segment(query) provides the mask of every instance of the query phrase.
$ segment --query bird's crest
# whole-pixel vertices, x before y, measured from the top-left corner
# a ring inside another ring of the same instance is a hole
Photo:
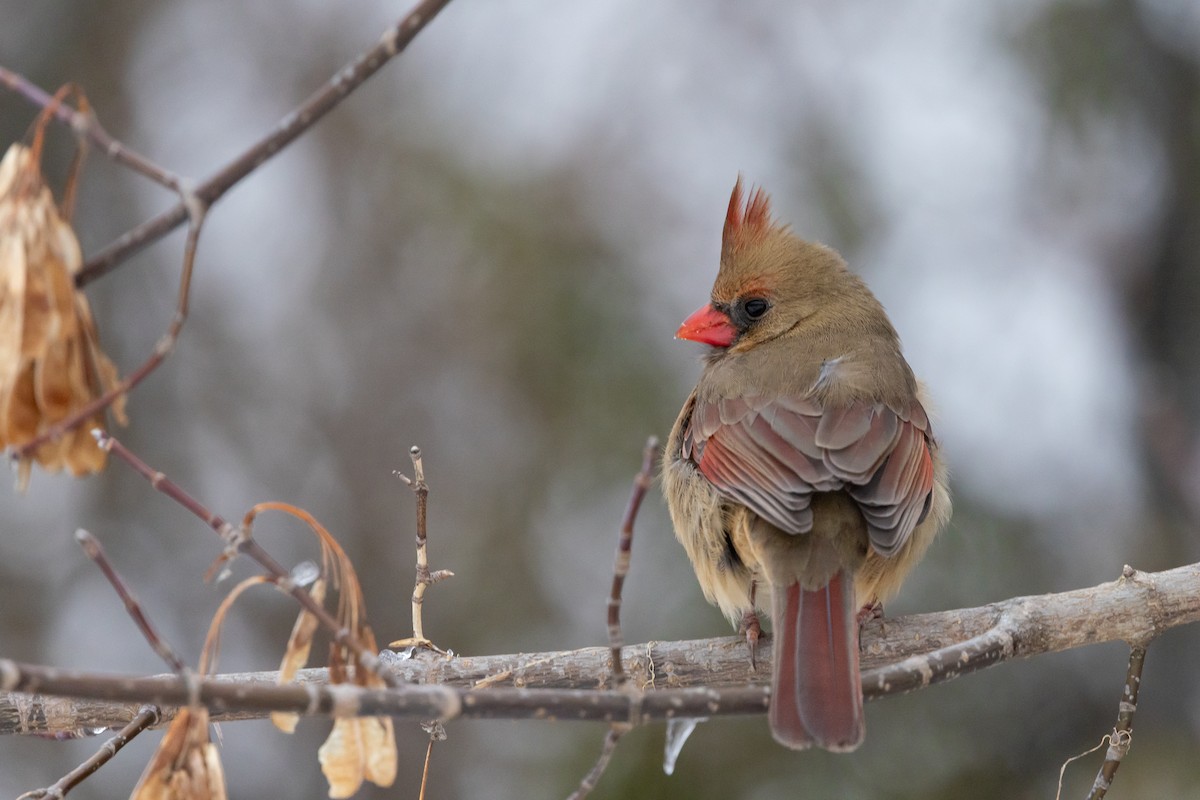
[[[722,251],[726,254],[737,248],[760,241],[772,230],[780,227],[772,218],[769,197],[761,187],[753,189],[747,198],[743,199],[743,190],[742,179],[740,174],[731,194],[723,232]]]

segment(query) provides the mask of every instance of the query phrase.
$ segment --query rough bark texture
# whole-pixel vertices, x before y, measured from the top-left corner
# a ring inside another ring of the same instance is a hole
[[[228,674],[204,683],[200,695],[216,721],[264,717],[270,709],[320,714],[368,712],[421,717],[556,718],[639,722],[681,716],[764,713],[770,676],[765,642],[753,672],[740,636],[701,640],[645,643],[623,648],[623,664],[630,681],[624,690],[611,689],[610,650],[606,646],[546,653],[466,657],[418,651],[411,657],[385,651],[383,661],[409,688],[355,692],[347,687],[324,688],[325,670],[302,670],[296,686],[274,687],[275,672]],[[1008,660],[1117,640],[1143,646],[1167,629],[1200,620],[1200,567],[1199,563],[1159,573],[1143,573],[1127,568],[1118,580],[1089,588],[1056,594],[1016,598],[981,607],[871,621],[862,633],[863,684],[867,699],[910,691]],[[164,706],[164,723],[187,697],[187,690],[175,676],[148,678],[111,677],[0,661],[0,734],[85,735],[98,728],[124,725],[146,701]]]

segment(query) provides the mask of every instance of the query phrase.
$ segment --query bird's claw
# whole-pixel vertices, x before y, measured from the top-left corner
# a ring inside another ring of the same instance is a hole
[[[762,628],[756,612],[752,609],[744,613],[738,628],[739,634],[743,635],[749,652],[750,663],[752,671],[756,671],[756,651],[758,643],[762,635]]]
[[[861,607],[857,614],[857,621],[860,627],[873,620],[882,620],[884,616],[884,611],[882,603],[877,600]]]

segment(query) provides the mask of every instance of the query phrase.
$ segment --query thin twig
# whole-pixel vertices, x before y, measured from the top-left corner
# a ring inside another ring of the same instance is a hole
[[[375,45],[341,69],[323,86],[280,120],[273,129],[238,156],[195,187],[195,197],[206,206],[214,204],[231,188],[287,146],[328,113],[394,57],[400,54],[436,15],[448,4],[449,0],[422,0],[404,17],[386,31]],[[187,219],[189,211],[182,202],[124,234],[92,257],[75,279],[80,287],[108,272],[133,254],[166,235]]]
[[[82,547],[87,555],[96,563],[121,599],[127,611],[155,653],[177,674],[183,675],[187,667],[166,641],[158,633],[147,615],[126,582],[111,563],[99,541],[85,529],[78,529],[75,535],[76,540]]]
[[[365,668],[378,675],[391,686],[399,685],[399,680],[394,673],[381,667],[377,654],[362,645],[352,631],[344,627],[320,604],[316,602],[305,588],[292,580],[289,572],[280,564],[243,528],[231,524],[190,495],[161,472],[155,471],[115,438],[97,429],[92,432],[100,447],[121,460],[145,478],[153,488],[167,496],[199,518],[225,542],[226,551],[224,557],[243,554],[255,561],[275,580],[278,586],[289,594],[306,610],[313,614],[325,628],[331,632],[336,642],[351,650]]]
[[[623,637],[620,620],[623,585],[630,568],[634,525],[641,504],[652,482],[654,464],[658,446],[657,438],[650,435],[645,446],[641,468],[635,477],[618,535],[610,593],[607,605],[607,625],[611,656],[610,662],[615,686],[620,690],[631,689],[637,695],[637,689],[629,683],[622,661]],[[570,795],[569,800],[582,800],[596,787],[612,758],[618,741],[631,727],[626,723],[613,723],[606,734],[597,761],[581,781],[579,787]]]
[[[418,800],[424,800],[428,783],[428,776],[433,746],[435,742],[444,741],[448,738],[443,724],[437,720],[426,720],[421,723],[421,728],[429,734],[429,740],[423,767],[420,791]]]
[[[145,704],[131,721],[90,757],[50,786],[24,793],[16,800],[41,800],[45,798],[60,800],[80,783],[94,773],[116,755],[122,748],[143,731],[157,724],[161,716],[158,707]]]
[[[583,800],[594,790],[607,767],[612,757],[619,739],[629,730],[631,726],[613,724],[607,733],[602,746],[601,752],[592,768],[582,780],[579,787],[569,796],[567,800]]]
[[[421,449],[415,445],[409,449],[415,473],[412,479],[397,471],[396,476],[412,489],[416,498],[416,565],[414,591],[411,597],[413,633],[412,637],[390,643],[388,647],[403,647],[416,646],[444,652],[433,644],[424,634],[422,616],[423,601],[427,587],[454,575],[451,570],[438,570],[431,573],[428,566],[427,537],[427,513],[429,488],[425,479]]]
[[[434,739],[431,737],[428,742],[422,773],[418,800],[425,800],[429,769]]]
[[[658,439],[652,435],[646,443],[641,469],[634,479],[630,497],[622,520],[615,557],[610,595],[608,601],[607,627],[612,657],[611,663],[615,682],[618,687],[625,685],[627,676],[623,669],[621,653],[624,644],[620,621],[620,611],[624,581],[630,568],[634,523],[641,504],[652,483],[654,463],[658,446]]]
[[[81,111],[64,104],[55,102],[54,96],[31,82],[22,75],[0,66],[0,85],[19,95],[33,104],[45,109],[50,109],[54,117],[68,126],[79,136],[85,137],[98,147],[106,156],[118,163],[181,195],[185,193],[184,182],[181,178],[131,149],[109,135],[94,114],[89,111]],[[187,217],[185,210],[180,222]]]
[[[1136,711],[1143,667],[1147,649],[1145,645],[1136,644],[1131,647],[1130,657],[1116,724],[1110,738],[1105,760],[1088,795],[1088,800],[1101,800],[1107,793],[1123,758],[1131,747],[1133,718]]]

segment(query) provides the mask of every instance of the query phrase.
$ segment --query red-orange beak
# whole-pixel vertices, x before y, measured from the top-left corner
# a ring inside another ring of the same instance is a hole
[[[727,314],[708,304],[695,312],[684,321],[675,334],[676,338],[694,341],[722,348],[730,346],[739,333]]]

